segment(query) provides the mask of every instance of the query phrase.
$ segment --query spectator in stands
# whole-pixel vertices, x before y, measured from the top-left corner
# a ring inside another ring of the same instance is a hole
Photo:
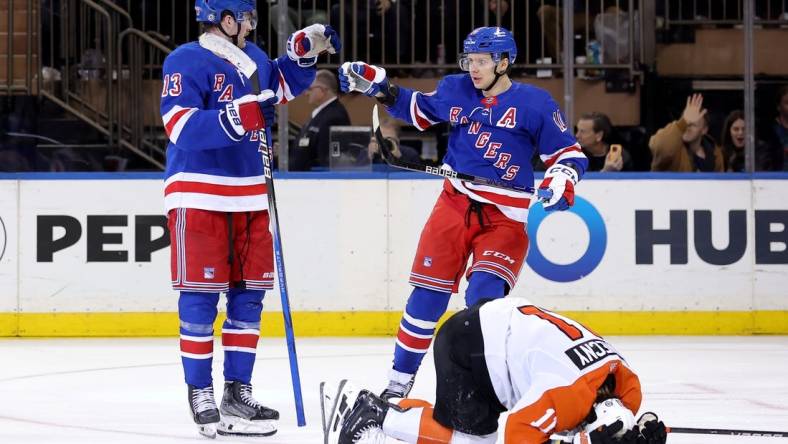
[[[396,158],[404,161],[416,163],[422,163],[419,152],[414,148],[400,143],[400,127],[398,121],[389,117],[383,117],[380,122],[380,127],[383,137],[393,142],[392,155]],[[368,151],[369,159],[374,163],[382,163],[384,162],[380,155],[380,148],[374,136],[370,140],[368,147]]]
[[[720,139],[726,162],[726,170],[730,172],[745,172],[745,150],[746,128],[744,113],[740,110],[734,110],[727,117],[725,121]],[[782,159],[775,159],[775,154],[779,154],[779,151],[775,153],[766,142],[756,139],[754,162],[754,167],[755,171],[769,171],[782,169]]]
[[[690,172],[724,172],[724,157],[720,148],[708,134],[707,110],[702,108],[703,98],[701,94],[694,94],[688,98],[681,118],[668,124],[650,138],[649,144],[652,154],[651,171]]]
[[[745,171],[745,156],[744,152],[745,142],[745,122],[744,113],[740,110],[733,110],[727,117],[725,121],[720,139],[725,160],[726,170],[730,172],[741,172]]]
[[[322,69],[317,72],[315,80],[306,92],[308,103],[317,107],[312,112],[311,119],[303,125],[294,145],[289,150],[289,171],[307,171],[316,166],[328,167],[329,143],[329,134],[331,126],[342,125],[350,125],[349,116],[345,108],[338,99],[339,88],[337,79],[332,71]]]
[[[768,165],[763,165],[763,169],[775,171],[788,171],[788,85],[784,85],[780,87],[776,96],[776,105],[777,115],[774,120],[762,125],[763,128],[757,133],[762,136],[768,154]]]
[[[580,144],[584,154],[589,158],[589,164],[586,171],[614,172],[619,171],[633,171],[633,166],[630,154],[622,148],[618,151],[610,149],[610,138],[613,129],[609,117],[602,112],[590,112],[582,115],[577,123],[576,139]]]

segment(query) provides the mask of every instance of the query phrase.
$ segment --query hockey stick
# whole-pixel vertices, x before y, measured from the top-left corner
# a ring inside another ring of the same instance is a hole
[[[777,437],[788,438],[788,432],[764,431],[725,429],[697,428],[671,427],[666,427],[666,431],[670,434],[692,434],[715,435],[740,436],[769,437]],[[551,444],[570,443],[573,439],[573,435],[554,435],[551,436]]]
[[[731,429],[720,429],[698,428],[672,427],[667,427],[667,433],[686,434],[697,434],[718,435],[741,436],[775,437],[779,437],[788,438],[788,432],[768,431],[741,430]]]
[[[273,147],[271,142],[272,138],[270,125],[266,122],[261,152],[267,188],[268,208],[270,223],[274,246],[274,254],[281,299],[292,381],[295,401],[298,427],[302,427],[306,425],[295,341],[284,264],[281,238],[272,172]],[[256,63],[236,46],[225,40],[209,34],[203,34],[200,38],[200,45],[226,59],[242,72],[252,83],[253,92],[258,95],[261,93]]]
[[[380,127],[379,113],[377,103],[373,108],[372,120],[374,136],[380,149],[381,155],[385,162],[391,166],[407,170],[421,172],[432,175],[440,176],[448,178],[453,178],[479,185],[483,185],[503,189],[534,194],[541,200],[549,200],[552,196],[552,191],[547,189],[536,189],[532,187],[520,186],[514,185],[509,183],[478,176],[462,173],[455,171],[432,166],[405,161],[397,158],[392,154],[388,144],[391,143],[382,134]]]

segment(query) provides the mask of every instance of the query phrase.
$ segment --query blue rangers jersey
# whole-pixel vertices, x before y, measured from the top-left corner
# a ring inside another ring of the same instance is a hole
[[[167,211],[174,208],[193,208],[230,212],[251,211],[267,209],[266,187],[260,149],[265,140],[265,131],[248,132],[239,143],[235,134],[227,134],[219,122],[219,112],[231,101],[253,92],[252,82],[230,63],[204,48],[196,41],[179,47],[166,58],[163,68],[163,89],[161,95],[161,114],[169,142],[166,155],[165,207]],[[272,60],[256,45],[248,42],[242,50],[256,62],[261,89],[273,89],[278,99],[278,103],[286,103],[308,87],[315,78],[315,67],[302,68],[285,56]]]
[[[443,167],[464,173],[512,183],[517,186],[531,187],[535,184],[531,160],[536,151],[547,167],[555,163],[572,162],[581,177],[587,166],[587,159],[583,154],[557,104],[544,89],[514,81],[510,88],[498,96],[486,97],[473,84],[469,74],[446,76],[432,93],[423,93],[402,87],[395,103],[388,108],[391,114],[423,130],[438,122],[449,122],[451,126],[447,152],[443,160]],[[450,178],[454,188],[480,202],[494,204],[510,219],[526,222],[532,194],[473,184]]]

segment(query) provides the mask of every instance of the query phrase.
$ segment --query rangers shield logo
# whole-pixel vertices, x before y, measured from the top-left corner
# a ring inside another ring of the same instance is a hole
[[[432,258],[427,256],[425,256],[423,261],[423,265],[426,267],[431,267],[432,263]]]
[[[204,279],[213,279],[215,276],[215,268],[211,267],[204,267]]]

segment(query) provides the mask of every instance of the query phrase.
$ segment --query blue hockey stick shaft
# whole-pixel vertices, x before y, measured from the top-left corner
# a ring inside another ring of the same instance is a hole
[[[295,403],[298,427],[302,427],[306,425],[297,355],[292,318],[288,293],[280,230],[275,198],[275,192],[272,174],[273,168],[272,161],[273,157],[272,138],[270,127],[266,126],[265,131],[265,148],[262,152],[264,173],[266,179],[269,210],[274,248],[274,254],[281,300],[284,323]]]
[[[280,231],[275,196],[274,182],[272,177],[273,163],[273,154],[272,137],[269,122],[265,122],[263,135],[265,139],[261,144],[260,150],[267,187],[268,209],[274,248],[274,252],[284,320],[284,324],[287,341],[288,351],[296,408],[298,426],[305,426],[305,419],[293,326],[288,294]],[[212,43],[201,39],[201,44],[208,44],[213,51],[230,61],[243,73],[249,77],[254,94],[258,95],[262,92],[257,65],[233,45]],[[273,97],[273,91],[269,91],[270,97]]]

